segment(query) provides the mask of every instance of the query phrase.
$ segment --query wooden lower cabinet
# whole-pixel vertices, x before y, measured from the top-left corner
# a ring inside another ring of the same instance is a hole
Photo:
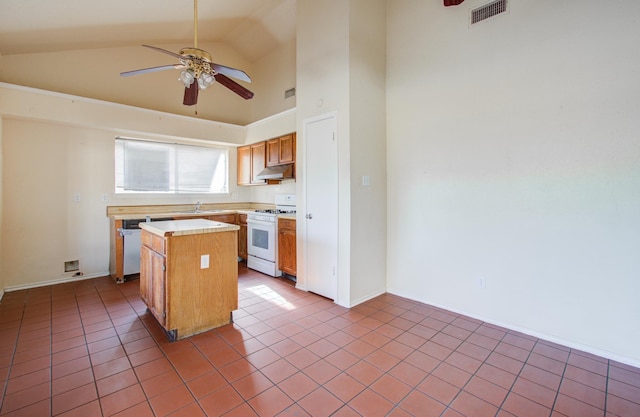
[[[247,228],[247,215],[239,212],[238,217],[238,224],[240,228],[238,232],[238,257],[242,258],[243,260],[247,260],[248,256],[248,244],[247,239],[248,235]]]
[[[140,289],[141,297],[147,306],[149,310],[164,328],[165,323],[166,292],[165,289],[166,276],[165,271],[165,257],[144,245],[141,248],[141,270]]]
[[[278,218],[278,268],[283,272],[292,276],[297,276],[296,240],[296,219]]]
[[[203,217],[209,220],[215,221],[232,224],[238,224],[238,222],[237,218],[238,214],[236,213],[227,213],[223,214],[219,214]]]
[[[237,231],[170,236],[162,237],[142,229],[140,288],[141,297],[150,311],[167,333],[169,340],[174,341],[230,323],[232,311],[238,309],[237,242]],[[209,255],[209,267],[202,268],[201,255]]]

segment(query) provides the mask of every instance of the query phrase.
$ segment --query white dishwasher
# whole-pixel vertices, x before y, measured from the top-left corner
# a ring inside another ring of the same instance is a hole
[[[132,220],[124,220],[122,229],[119,231],[124,240],[123,272],[124,275],[140,274],[140,262],[141,230],[138,225],[141,222],[145,222],[145,219],[136,219]]]

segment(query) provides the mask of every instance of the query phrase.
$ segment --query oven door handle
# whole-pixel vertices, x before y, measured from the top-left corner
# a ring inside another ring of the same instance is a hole
[[[274,227],[275,229],[275,222],[271,222],[258,220],[247,219],[247,224],[254,224],[258,225]]]

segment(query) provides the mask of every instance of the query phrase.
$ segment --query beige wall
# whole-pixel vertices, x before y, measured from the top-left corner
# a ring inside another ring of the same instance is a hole
[[[385,291],[386,231],[385,131],[384,83],[385,77],[385,1],[336,0],[319,2],[308,0],[297,3],[297,71],[298,161],[305,159],[305,142],[303,124],[306,119],[333,112],[337,113],[338,170],[338,289],[336,302],[342,305],[350,306]],[[299,286],[305,288],[304,255],[299,260]],[[297,183],[297,196],[304,196],[304,169]],[[373,180],[371,186],[365,188],[360,185],[362,175],[369,175]],[[308,238],[303,224],[298,226],[301,243]],[[298,199],[298,210],[305,213],[305,201]]]
[[[386,1],[352,0],[350,4],[349,63],[350,131],[351,245],[351,303],[356,304],[386,291],[386,218],[387,214],[386,147]],[[369,185],[363,185],[363,176],[369,176]]]
[[[2,224],[3,212],[3,194],[2,192],[4,179],[3,178],[3,138],[4,134],[3,127],[3,118],[0,114],[0,225]],[[5,285],[4,282],[4,276],[2,272],[2,268],[0,266],[0,301],[4,292]],[[2,227],[0,227],[0,260],[1,262],[2,244]]]
[[[284,94],[285,91],[296,86],[296,42],[294,38],[288,43],[273,51],[261,59],[255,62],[253,66],[255,68],[252,86],[255,86],[255,96],[251,104],[251,121],[255,121],[262,120],[276,114],[296,107],[296,97],[294,96],[285,99]]]
[[[338,237],[338,287],[336,303],[347,306],[351,305],[350,284],[350,225],[351,217],[350,206],[349,105],[349,2],[338,0],[323,1],[303,0],[297,2],[297,130],[298,134],[297,160],[304,161],[305,155],[304,120],[332,112],[337,113],[338,168],[339,172],[338,199],[339,204],[338,213],[339,224]],[[306,288],[306,267],[304,245],[298,251],[298,264],[298,287]],[[298,170],[297,195],[301,197],[298,201],[298,210],[303,213],[307,212],[304,197],[304,169]],[[297,227],[299,242],[307,242],[306,229],[302,221]]]
[[[614,358],[640,365],[640,312],[637,296],[640,292],[640,192],[640,126],[637,115],[640,104],[640,52],[636,40],[640,38],[640,3],[628,1],[604,8],[599,3],[579,1],[526,0],[509,2],[509,13],[469,28],[467,10],[485,1],[470,0],[457,7],[444,8],[440,2],[400,1],[388,2],[387,112],[388,116],[388,288],[392,292]],[[486,289],[477,286],[480,276],[486,280]]]
[[[63,268],[66,261],[79,259],[84,278],[108,274],[109,256],[109,223],[105,213],[108,205],[184,204],[253,201],[250,187],[237,187],[235,145],[246,140],[248,128],[194,119],[87,99],[0,84],[0,114],[4,115],[2,121],[2,190],[0,275],[3,281],[2,288],[13,289],[63,281],[72,278]],[[115,195],[113,153],[114,137],[125,133],[129,136],[192,143],[229,144],[230,194],[219,197],[189,195],[171,198],[161,196],[135,197]],[[283,123],[278,115],[251,128],[253,138],[263,133],[276,135],[290,132],[295,125],[295,112]],[[76,194],[80,196],[80,202],[73,201]],[[181,131],[185,137],[176,136]]]

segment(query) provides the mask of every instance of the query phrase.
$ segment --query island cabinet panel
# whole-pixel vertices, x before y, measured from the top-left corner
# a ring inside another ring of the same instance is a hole
[[[148,246],[142,244],[141,251],[141,256],[140,291],[141,297],[147,306],[149,310],[163,327],[165,323],[165,306],[166,302],[165,291],[165,284],[166,280],[165,271],[165,257]]]
[[[296,220],[292,219],[278,218],[278,264],[281,271],[289,275],[297,276],[296,240]]]
[[[170,340],[181,339],[231,322],[231,311],[238,309],[237,250],[237,230],[211,233],[201,233],[181,235],[169,235],[162,237],[164,254],[155,251],[148,243],[159,237],[143,229],[142,249],[141,288],[141,296],[151,312],[165,329]]]

